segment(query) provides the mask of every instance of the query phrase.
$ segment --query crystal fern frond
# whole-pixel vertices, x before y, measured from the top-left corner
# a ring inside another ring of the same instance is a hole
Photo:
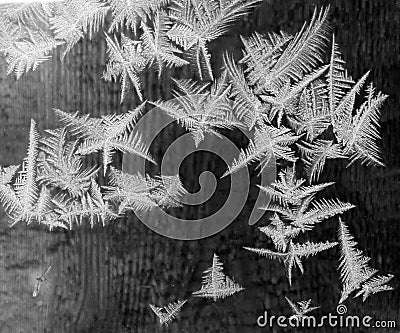
[[[326,160],[331,159],[342,159],[347,157],[343,151],[341,145],[337,144],[330,140],[318,139],[311,143],[304,141],[297,145],[302,155],[302,159],[305,165],[305,169],[310,183],[318,180],[325,166]]]
[[[46,130],[47,136],[41,140],[39,149],[44,153],[44,158],[39,161],[38,168],[39,172],[37,178],[38,182],[49,186],[53,186],[66,191],[73,197],[82,196],[89,188],[91,183],[91,179],[95,178],[99,169],[95,166],[89,167],[84,169],[83,166],[82,156],[77,154],[78,145],[78,141],[67,142],[67,129]]]
[[[141,91],[139,76],[146,66],[149,61],[149,54],[145,52],[142,41],[135,41],[130,39],[123,34],[121,34],[121,43],[119,43],[116,36],[114,36],[114,40],[106,34],[107,51],[109,58],[103,77],[106,81],[117,81],[117,78],[120,77],[121,87],[121,104],[124,99],[126,93],[129,89],[130,85],[132,84],[140,100],[143,99]]]
[[[109,31],[110,32],[121,29],[124,25],[128,28],[132,30],[136,33],[138,24],[140,22],[145,22],[152,12],[157,12],[168,4],[169,0],[107,0],[107,1],[111,8],[112,16],[112,21],[110,26]]]
[[[223,265],[218,256],[215,253],[213,257],[213,262],[211,267],[204,271],[203,282],[200,290],[192,293],[196,297],[211,298],[215,301],[218,299],[227,297],[232,295],[244,289],[240,285],[236,283],[230,278],[223,273]]]
[[[231,90],[230,97],[234,97],[234,112],[237,118],[241,121],[251,130],[258,122],[262,122],[265,120],[269,120],[268,115],[270,107],[267,103],[262,103],[259,98],[255,95],[253,91],[246,81],[243,70],[235,64],[231,56],[225,55],[224,60],[224,64],[228,74],[228,79],[231,86]]]
[[[308,73],[314,70],[320,62],[322,64],[323,54],[328,38],[329,29],[327,19],[329,7],[318,12],[316,8],[309,26],[305,23],[300,31],[292,39],[286,36],[272,35],[269,40],[254,46],[262,46],[260,47],[247,48],[247,52],[258,52],[250,58],[257,59],[261,53],[263,58],[273,62],[266,71],[253,75],[264,76],[262,79],[263,84],[257,88],[256,92],[277,92],[290,81],[296,82],[303,78],[304,74]],[[255,62],[246,61],[247,66],[252,66]],[[263,55],[263,48],[267,45],[265,53]],[[252,79],[253,83],[261,80]],[[285,45],[283,52],[279,51]],[[257,70],[257,66],[250,69]],[[273,52],[274,48],[279,52]],[[273,53],[269,55],[272,50]]]
[[[269,195],[271,200],[270,204],[262,209],[280,214],[285,220],[289,222],[292,227],[298,228],[301,232],[305,232],[314,228],[316,224],[336,215],[341,214],[355,207],[355,206],[349,203],[344,203],[336,199],[324,199],[316,200],[315,195],[322,190],[335,183],[332,182],[314,185],[305,185],[305,179],[296,179],[295,165],[291,168],[289,167],[279,173],[278,180],[267,187],[259,187],[262,191]]]
[[[324,189],[325,188],[334,184],[333,182],[309,186],[305,186],[305,179],[297,179],[295,167],[297,165],[294,163],[292,167],[288,167],[280,171],[278,175],[278,179],[269,186],[265,187],[259,186],[262,191],[269,195],[273,202],[277,202],[286,208],[289,204],[294,205],[301,205],[304,199],[305,199]]]
[[[225,55],[224,66],[228,72],[229,82],[232,86],[231,96],[234,100],[234,111],[238,118],[250,129],[255,127],[255,136],[259,135],[260,128],[268,128],[276,132],[284,128],[294,132],[298,137],[303,136],[297,147],[300,151],[310,183],[318,180],[328,159],[349,159],[349,165],[360,159],[362,164],[373,165],[383,165],[380,150],[378,146],[379,137],[379,121],[380,109],[387,96],[380,93],[375,94],[375,89],[370,85],[367,89],[366,100],[353,115],[357,97],[360,93],[370,72],[363,75],[357,82],[346,73],[345,64],[334,36],[328,64],[323,64],[324,54],[328,39],[329,28],[327,20],[329,7],[319,10],[315,9],[310,24],[305,23],[299,32],[292,37],[284,32],[263,35],[256,33],[247,38],[241,37],[244,45],[243,56],[239,63],[245,67],[243,71],[230,57]],[[239,160],[235,160],[227,174],[235,171],[248,163],[259,160],[263,148],[251,139],[249,147],[241,153]],[[285,151],[290,155],[275,157],[293,161],[297,158],[291,149]],[[268,156],[274,156],[270,146]]]
[[[6,51],[13,46],[14,43],[21,39],[26,37],[26,35],[25,31],[21,30],[17,22],[12,22],[5,18],[0,15],[0,51],[6,54]]]
[[[332,199],[326,200],[328,199],[314,200],[316,201],[311,200],[304,201],[308,204],[302,205],[299,209],[294,211],[294,213],[289,211],[286,213],[282,211],[283,216],[291,221],[291,225],[299,228],[303,231],[311,230],[318,223],[324,220],[337,215],[342,214],[347,211],[356,207],[349,203],[344,203],[339,200]],[[311,201],[311,208],[305,208],[309,206],[309,201]]]
[[[370,72],[367,72],[360,80],[353,85],[353,86],[347,93],[340,101],[335,110],[331,110],[331,120],[333,128],[333,131],[338,142],[340,143],[344,143],[346,133],[351,125],[353,109],[355,104],[355,99],[358,94],[360,94],[362,88]]]
[[[279,34],[273,33],[266,35],[262,35],[256,32],[254,32],[249,38],[240,37],[244,46],[243,56],[239,63],[247,66],[245,72],[250,86],[255,86],[255,91],[262,91],[267,82],[270,73],[273,67],[282,53],[285,45],[294,37],[283,32]]]
[[[369,280],[363,284],[362,285],[360,291],[354,297],[358,297],[362,295],[363,302],[371,295],[384,291],[390,291],[394,290],[394,288],[386,284],[389,282],[394,278],[394,275],[390,274],[386,275],[388,276],[380,276],[374,277]]]
[[[2,184],[0,188],[0,199],[7,213],[10,217],[12,221],[11,225],[13,225],[20,221],[24,221],[29,224],[34,218],[33,213],[39,194],[36,178],[37,172],[37,160],[39,140],[39,134],[36,128],[36,124],[34,120],[31,120],[27,155],[23,161],[21,169],[18,173],[13,186]],[[15,167],[11,167],[11,169],[7,169],[5,173],[3,172],[3,179],[8,182],[11,181],[12,175],[16,170]]]
[[[291,127],[293,127],[297,134],[306,133],[306,140],[312,142],[330,126],[330,112],[327,101],[326,86],[322,80],[317,80],[310,83],[303,91],[300,96],[297,108],[294,114],[288,115],[288,121]]]
[[[335,37],[333,34],[332,47],[329,68],[327,75],[328,96],[328,100],[333,130],[339,143],[343,141],[343,136],[342,132],[347,129],[351,121],[352,114],[356,95],[359,93],[369,73],[368,71],[356,84],[352,78],[348,76],[347,72],[344,67],[345,63],[342,57],[338,46],[335,41]]]
[[[4,4],[0,4],[0,15],[10,21],[17,22],[20,26],[27,25],[33,25],[37,24],[36,22],[46,23],[48,19],[52,13],[52,9],[53,3],[49,2],[20,3],[6,3]]]
[[[139,134],[133,132],[134,126],[144,106],[144,102],[133,111],[128,111],[127,113],[119,115],[114,114],[101,116],[101,118],[91,118],[87,115],[79,117],[78,113],[70,114],[59,110],[55,110],[61,121],[73,134],[84,140],[78,149],[77,153],[84,155],[102,151],[104,174],[106,173],[108,165],[112,162],[112,155],[117,151],[134,154],[144,158],[152,162],[154,162],[147,150]]]
[[[19,173],[14,185],[14,189],[19,201],[21,209],[20,215],[14,222],[26,219],[28,223],[30,219],[29,217],[32,207],[34,207],[37,199],[38,199],[38,188],[36,179],[37,173],[37,162],[39,139],[39,134],[37,130],[35,121],[31,120],[28,150],[22,165],[22,169]]]
[[[47,222],[51,219],[55,217],[55,215],[52,209],[53,208],[51,200],[52,198],[49,188],[45,186],[41,186],[37,201],[34,206],[32,213],[33,218],[39,223],[42,223],[49,224],[45,222]]]
[[[271,239],[275,247],[278,251],[285,252],[290,241],[292,239],[296,237],[301,233],[301,229],[285,223],[280,219],[279,215],[275,213],[270,219],[270,224],[265,227],[261,227],[258,229]]]
[[[171,42],[167,36],[167,33],[170,28],[172,23],[165,12],[156,12],[151,20],[153,28],[141,21],[141,28],[143,32],[140,38],[143,44],[144,51],[150,60],[148,66],[150,66],[154,63],[156,64],[160,78],[164,66],[170,68],[174,66],[179,68],[190,63],[176,55],[183,52]]]
[[[375,95],[375,89],[371,83],[367,89],[366,99],[353,117],[353,111],[356,97],[360,92],[370,72],[367,72],[356,84],[348,75],[344,68],[344,64],[337,46],[333,39],[332,53],[327,78],[327,86],[328,96],[324,98],[326,102],[323,104],[328,104],[332,127],[333,127],[334,141],[311,138],[313,142],[304,142],[299,145],[300,151],[302,153],[308,175],[311,182],[317,180],[322,171],[327,159],[348,158],[350,161],[348,165],[359,159],[364,163],[368,165],[383,165],[380,150],[377,143],[380,139],[379,130],[379,121],[380,109],[387,96],[383,94],[379,93]],[[319,123],[325,128],[325,120]],[[326,113],[325,111],[321,114],[325,117]],[[296,124],[292,122],[292,125],[296,126]]]
[[[110,166],[109,173],[109,185],[103,187],[105,191],[104,199],[113,202],[119,203],[119,214],[127,210],[147,210],[157,206],[156,202],[150,197],[150,190],[154,184],[149,177],[146,177],[139,174],[133,175],[127,174]]]
[[[54,32],[56,39],[64,40],[66,44],[66,48],[63,54],[64,55],[69,52],[76,43],[88,33],[89,38],[103,26],[105,18],[108,12],[109,8],[105,3],[99,0],[67,0],[57,4],[54,14],[50,19],[51,28]]]
[[[293,162],[297,159],[294,154],[294,151],[289,147],[293,144],[302,136],[296,136],[290,129],[283,126],[279,128],[264,123],[255,130],[255,137],[254,141],[250,141],[249,145],[244,149],[241,150],[237,159],[235,159],[223,176],[225,176],[233,173],[253,162],[259,161],[260,173],[272,158],[285,160]]]
[[[228,0],[224,1],[214,0],[173,0],[170,9],[170,16],[174,22],[174,24],[168,33],[169,38],[179,45],[183,47],[188,57],[196,67],[201,80],[203,79],[203,71],[213,80],[213,75],[210,60],[211,57],[207,48],[207,43],[217,38],[227,32],[231,24],[255,7],[259,0]]]
[[[284,263],[289,283],[291,286],[292,280],[292,273],[293,267],[297,265],[303,275],[304,269],[301,259],[311,257],[309,256],[314,256],[320,252],[327,250],[337,245],[337,242],[324,242],[316,243],[307,241],[307,242],[302,244],[294,243],[290,241],[286,252],[277,252],[266,249],[261,248],[257,248],[243,247],[247,250],[256,253],[269,259],[278,260]]]
[[[341,297],[339,303],[343,303],[348,298],[350,294],[357,290],[360,290],[355,297],[363,295],[363,301],[372,294],[382,291],[392,290],[393,288],[385,284],[393,278],[393,275],[373,277],[378,271],[368,265],[370,258],[364,255],[362,251],[356,248],[357,244],[353,237],[350,233],[346,224],[339,218],[339,224],[338,233],[340,244],[340,250],[341,254],[339,267],[342,284],[342,288]]]
[[[31,70],[35,70],[41,63],[51,58],[53,49],[62,44],[62,43],[54,38],[39,31],[40,32],[32,32],[29,37],[17,40],[3,51],[5,55],[7,64],[7,74],[14,73],[18,79],[25,73]]]
[[[20,166],[1,167],[0,182],[0,201],[4,207],[9,216],[21,209],[20,204],[16,195],[12,188],[11,183],[16,173]]]
[[[367,99],[357,111],[355,115],[352,119],[351,127],[344,134],[343,140],[345,146],[344,151],[350,155],[350,164],[359,158],[364,163],[368,165],[379,165],[383,166],[380,149],[377,145],[377,141],[380,139],[379,128],[379,119],[381,106],[388,96],[380,93],[380,92],[375,96],[375,89],[371,83],[367,90]]]
[[[161,177],[153,178],[151,183],[155,184],[151,187],[150,195],[151,199],[160,207],[169,208],[182,206],[180,199],[183,195],[189,194],[183,186],[181,181],[179,175],[175,176],[161,176]]]
[[[329,65],[329,70],[326,78],[328,90],[328,102],[331,115],[335,114],[335,111],[340,102],[344,97],[346,93],[350,90],[354,83],[353,79],[349,77],[346,70],[344,66],[345,62],[342,58],[339,48],[335,40],[335,35],[333,35],[332,40],[332,47],[330,60]]]
[[[182,307],[187,301],[188,300],[182,300],[184,301],[179,301],[174,303],[170,303],[166,306],[162,307],[158,307],[154,305],[149,305],[151,309],[156,315],[158,318],[161,325],[165,325],[168,326],[168,324],[176,318]]]
[[[148,176],[143,176],[139,173],[134,175],[124,173],[121,171],[111,167],[109,171],[109,185],[103,187],[106,191],[103,199],[119,203],[119,212],[121,213],[127,210],[141,211],[145,211],[157,206],[167,208],[180,206],[180,197],[187,193],[180,181],[179,176],[164,176],[156,178],[152,178]]]
[[[7,63],[7,74],[14,72],[18,78],[23,74],[31,70],[35,70],[41,63],[49,59],[54,53],[54,49],[61,45],[65,46],[62,56],[64,57],[78,41],[86,35],[90,37],[104,25],[104,20],[109,8],[102,0],[65,0],[65,1],[43,2],[39,1],[32,3],[13,3],[0,5],[0,25],[1,29],[0,38],[0,50],[4,53]]]
[[[1,167],[0,165],[0,185],[4,185],[2,186],[8,185],[10,184],[12,180],[20,166],[21,165],[12,165],[14,166],[5,167]]]
[[[226,75],[224,75],[209,89],[207,89],[209,85],[207,83],[201,84],[191,80],[173,80],[179,89],[174,91],[176,99],[171,101],[157,101],[151,103],[175,119],[192,134],[196,147],[204,140],[206,132],[220,136],[216,129],[232,129],[236,127],[242,127],[241,122],[236,119],[232,112],[231,104],[227,97],[229,93],[230,88],[226,83]]]
[[[53,203],[55,206],[54,210],[58,216],[58,219],[68,224],[71,230],[74,223],[80,225],[86,219],[88,219],[92,228],[96,222],[100,222],[104,226],[106,223],[119,217],[119,216],[108,203],[106,199],[104,199],[96,182],[92,178],[90,189],[78,200],[62,194],[53,198]]]
[[[298,79],[302,78],[304,74],[313,70],[317,64],[322,62],[322,52],[324,51],[328,37],[329,29],[327,19],[329,7],[318,12],[316,8],[309,26],[305,23],[302,28],[289,43],[275,64],[271,73],[266,88],[271,91],[277,90],[289,80],[297,81]]]
[[[245,247],[245,249],[256,253],[269,259],[279,260],[284,263],[289,281],[291,285],[293,267],[297,265],[303,274],[303,270],[302,259],[315,255],[320,252],[331,248],[338,244],[335,242],[324,242],[316,243],[308,241],[302,244],[294,243],[293,240],[302,233],[310,231],[319,223],[336,215],[341,214],[354,207],[353,205],[333,199],[325,199],[315,200],[316,194],[334,183],[328,183],[313,185],[305,185],[306,179],[297,179],[295,165],[281,171],[278,175],[278,179],[268,187],[260,187],[260,189],[268,195],[271,201],[268,206],[262,209],[275,213],[270,218],[270,223],[266,226],[258,229],[271,239],[276,251],[263,248],[257,248]]]
[[[285,297],[286,300],[291,308],[294,314],[290,317],[292,318],[293,317],[299,320],[300,320],[308,315],[307,314],[320,308],[320,306],[312,307],[311,306],[311,299],[310,299],[306,301],[300,301],[296,303],[293,303],[289,298]]]
[[[305,88],[320,77],[328,68],[328,66],[323,66],[320,68],[318,68],[311,73],[306,75],[297,82],[291,85],[288,80],[280,89],[275,92],[271,94],[265,94],[261,95],[262,100],[269,103],[271,107],[269,119],[273,120],[277,114],[277,123],[279,128],[282,118],[284,114],[289,115],[293,115],[299,113],[298,102],[301,95]]]

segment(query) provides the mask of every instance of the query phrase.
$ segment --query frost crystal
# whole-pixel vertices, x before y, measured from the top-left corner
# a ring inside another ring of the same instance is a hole
[[[78,113],[70,114],[59,110],[55,110],[61,122],[75,135],[79,138],[84,139],[84,141],[77,150],[77,154],[85,155],[101,151],[103,155],[103,162],[104,174],[106,173],[108,165],[112,162],[112,155],[117,151],[134,154],[142,157],[154,163],[146,148],[142,142],[140,135],[132,132],[135,124],[145,104],[142,104],[134,110],[121,115],[105,115],[100,118],[90,118],[88,114],[79,118]]]
[[[345,223],[339,218],[339,228],[338,232],[339,236],[341,253],[340,263],[339,267],[341,275],[342,287],[343,285],[341,296],[339,303],[344,302],[353,291],[359,290],[355,297],[363,295],[363,302],[371,295],[383,291],[393,290],[391,286],[386,285],[394,276],[390,274],[387,276],[378,276],[372,277],[379,271],[372,268],[368,265],[370,258],[364,255],[363,252],[356,248],[357,244],[353,237],[350,233]]]
[[[119,203],[119,214],[127,210],[147,210],[158,206],[167,208],[180,206],[179,200],[182,195],[187,193],[180,181],[179,176],[164,176],[157,178],[145,177],[140,174],[132,175],[124,173],[114,168],[110,168],[109,178],[109,186],[102,186],[106,191],[103,199]]]
[[[204,140],[206,132],[220,136],[216,129],[232,129],[236,127],[242,127],[241,123],[236,119],[232,112],[231,104],[227,97],[230,89],[226,82],[226,75],[224,75],[208,90],[209,84],[200,84],[190,80],[174,80],[180,91],[173,91],[177,100],[150,102],[154,105],[162,110],[175,119],[192,134],[196,147]]]
[[[175,303],[171,303],[164,307],[158,307],[154,305],[149,305],[152,310],[156,315],[159,319],[161,325],[165,324],[167,327],[170,322],[176,318],[183,305],[188,301],[186,300],[182,300],[184,301],[179,301]]]
[[[215,301],[218,299],[227,297],[232,295],[244,289],[230,278],[223,273],[223,265],[216,254],[214,254],[213,259],[213,263],[211,267],[204,271],[203,283],[200,290],[192,293],[195,297],[211,298]]]
[[[316,307],[311,307],[311,299],[310,299],[306,301],[300,301],[296,303],[298,304],[293,303],[289,298],[285,297],[286,300],[290,306],[294,314],[290,317],[292,318],[293,317],[297,319],[297,320],[301,320],[302,318],[307,317],[307,314],[321,307],[318,306]]]
[[[263,249],[244,247],[244,249],[254,252],[269,259],[278,260],[284,263],[289,283],[291,286],[292,280],[292,273],[293,267],[297,265],[301,272],[304,273],[304,268],[301,260],[310,256],[314,256],[320,252],[324,251],[333,247],[338,244],[335,242],[315,243],[311,242],[307,242],[303,244],[297,244],[290,241],[286,252],[275,252],[267,249]]]

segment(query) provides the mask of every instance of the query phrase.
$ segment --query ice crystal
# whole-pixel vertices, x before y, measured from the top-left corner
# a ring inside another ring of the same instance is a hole
[[[257,248],[243,247],[247,250],[258,254],[258,255],[266,257],[267,259],[271,259],[280,261],[284,263],[289,283],[291,286],[292,280],[292,273],[293,267],[297,265],[302,274],[304,272],[304,268],[302,263],[302,259],[310,256],[314,256],[320,252],[327,250],[337,245],[337,242],[319,242],[321,243],[307,242],[302,244],[294,243],[290,241],[286,252],[277,252],[266,249],[261,248]]]
[[[121,213],[127,210],[141,211],[145,211],[158,206],[167,208],[180,206],[179,199],[183,194],[187,193],[180,181],[179,176],[165,176],[156,178],[152,178],[148,176],[144,176],[138,173],[133,175],[124,173],[116,169],[111,167],[109,175],[109,185],[103,187],[106,191],[103,199],[119,203],[119,212]]]
[[[188,130],[192,134],[196,147],[204,140],[206,133],[210,133],[219,136],[218,129],[231,129],[242,126],[233,114],[231,104],[227,97],[230,89],[226,82],[226,73],[222,77],[217,80],[211,88],[207,89],[209,85],[208,83],[201,84],[191,80],[174,80],[179,90],[174,92],[176,99],[171,101],[157,101],[151,103],[165,112]]]
[[[310,299],[306,301],[301,301],[297,302],[297,304],[292,302],[289,298],[285,297],[286,300],[290,306],[293,312],[293,314],[291,317],[301,320],[302,318],[307,317],[307,314],[321,307],[318,306],[316,307],[311,307],[311,299]]]
[[[214,253],[212,266],[206,270],[204,272],[203,282],[200,290],[192,293],[196,297],[211,298],[215,301],[218,299],[227,297],[232,295],[244,289],[238,284],[233,281],[230,277],[226,276],[223,272],[223,265],[218,256]]]
[[[213,75],[210,61],[211,57],[208,51],[207,43],[227,32],[229,25],[250,11],[260,0],[228,0],[224,1],[212,0],[195,0],[191,1],[183,0],[173,0],[170,10],[170,14],[174,24],[168,32],[168,36],[179,45],[183,47],[189,58],[196,68],[201,80],[205,74],[213,80]]]
[[[339,227],[338,231],[340,244],[341,255],[339,268],[341,274],[342,288],[341,297],[339,303],[344,302],[352,292],[359,290],[355,297],[363,295],[363,302],[371,295],[383,291],[388,291],[394,289],[386,284],[395,276],[390,274],[386,276],[373,276],[379,271],[367,265],[371,259],[371,258],[364,255],[362,251],[356,248],[357,244],[353,237],[350,233],[345,223],[339,218]]]
[[[156,315],[159,319],[160,324],[168,326],[168,324],[176,318],[183,305],[188,301],[186,300],[182,300],[184,301],[180,301],[173,303],[171,303],[166,306],[162,307],[158,307],[154,305],[149,305],[151,309]]]
[[[106,173],[108,165],[112,162],[112,156],[117,151],[134,154],[142,157],[150,161],[154,162],[148,153],[147,148],[143,143],[139,134],[132,133],[134,126],[145,104],[141,104],[134,111],[130,111],[124,114],[119,115],[113,114],[109,115],[105,115],[100,118],[91,118],[87,115],[79,117],[77,112],[73,114],[66,113],[60,110],[55,110],[61,121],[68,129],[71,133],[84,140],[82,144],[78,147],[77,153],[84,155],[102,151],[104,174]]]

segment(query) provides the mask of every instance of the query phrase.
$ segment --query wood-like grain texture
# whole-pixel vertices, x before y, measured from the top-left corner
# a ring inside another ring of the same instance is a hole
[[[266,241],[255,225],[251,227],[246,223],[258,192],[253,185],[247,206],[234,223],[217,235],[198,241],[186,242],[167,239],[151,231],[132,215],[105,227],[97,226],[93,229],[85,226],[70,232],[48,232],[41,228],[19,225],[11,229],[6,226],[5,216],[1,214],[0,235],[0,332],[66,332],[160,332],[161,330],[148,304],[164,305],[186,297],[199,288],[203,270],[210,266],[213,253],[217,252],[225,266],[225,272],[247,289],[238,294],[216,303],[200,299],[190,299],[179,316],[165,331],[176,332],[257,332],[256,319],[266,310],[273,315],[290,314],[284,295],[295,301],[312,298],[313,303],[323,307],[319,314],[334,313],[340,295],[337,268],[338,252],[333,250],[305,262],[305,274],[301,276],[296,272],[290,289],[281,264],[263,259],[242,250],[243,246],[265,246]],[[345,170],[343,162],[330,162],[320,181],[335,180],[337,185],[326,193],[357,205],[357,209],[345,214],[344,219],[359,242],[359,247],[372,257],[372,265],[383,272],[400,276],[400,212],[400,39],[400,2],[389,0],[346,0],[324,1],[296,0],[265,0],[259,9],[232,28],[230,32],[210,45],[214,70],[220,68],[222,51],[226,49],[238,55],[240,45],[238,34],[248,35],[253,31],[264,32],[284,30],[292,33],[298,30],[306,19],[310,19],[314,5],[331,4],[331,23],[350,73],[357,79],[370,68],[372,79],[377,88],[390,96],[383,110],[381,129],[386,169],[367,168],[356,164]],[[119,103],[119,84],[106,82],[101,79],[106,60],[104,41],[100,32],[93,40],[79,43],[62,63],[57,56],[17,81],[11,76],[5,77],[5,64],[0,65],[0,165],[18,164],[26,152],[30,117],[37,122],[40,130],[57,127],[52,108],[89,113],[94,116],[110,113],[120,113],[134,108],[137,102],[134,94],[128,94],[123,104]],[[348,302],[348,315],[371,315],[375,320],[396,320],[400,326],[400,292],[396,291],[373,296],[362,305],[359,299]],[[159,81],[156,73],[150,72],[143,76],[143,93],[147,100],[171,98],[171,78],[188,75],[185,70],[165,73]],[[182,177],[189,189],[199,185],[193,177],[204,170],[222,167],[209,157],[193,156],[182,168]],[[191,219],[214,211],[226,189],[221,188],[211,200],[215,201],[200,212],[194,207],[186,207],[179,211],[179,216]],[[38,298],[32,298],[34,279],[50,262],[53,267],[46,288]],[[152,146],[153,155],[160,156],[166,148],[164,144],[184,131],[169,127]],[[318,226],[310,236],[315,240],[334,239],[337,226],[334,222]],[[345,329],[330,329],[326,327],[323,332],[365,332],[363,328]],[[397,276],[392,285],[399,287]],[[250,183],[255,184],[258,180],[253,176]]]

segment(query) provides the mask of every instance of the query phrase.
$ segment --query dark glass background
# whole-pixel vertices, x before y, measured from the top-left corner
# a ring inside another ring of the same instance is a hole
[[[336,248],[305,261],[305,275],[296,270],[290,289],[282,265],[243,250],[243,246],[268,247],[269,243],[256,228],[267,221],[249,227],[247,220],[257,196],[257,178],[254,172],[248,205],[230,226],[218,234],[203,240],[186,242],[166,238],[151,231],[133,215],[105,227],[97,226],[92,230],[87,226],[77,227],[72,232],[60,231],[51,233],[39,227],[19,225],[9,229],[4,212],[0,212],[0,332],[160,332],[285,332],[289,329],[258,328],[255,321],[265,310],[274,315],[289,315],[291,311],[283,296],[295,301],[312,299],[313,304],[323,307],[314,314],[334,313],[341,293],[337,270],[339,253]],[[397,290],[372,296],[363,304],[359,298],[346,301],[349,315],[368,315],[377,320],[396,320],[400,326],[400,296],[398,291],[400,271],[399,241],[400,231],[400,115],[398,106],[400,101],[400,2],[389,0],[284,1],[278,0],[264,0],[260,7],[233,27],[230,32],[210,45],[214,70],[219,70],[224,49],[240,55],[239,34],[248,35],[253,31],[263,33],[282,30],[291,33],[298,31],[305,20],[309,20],[315,5],[331,5],[330,22],[351,75],[357,79],[370,68],[370,77],[378,89],[391,96],[382,109],[381,128],[386,168],[363,167],[358,164],[346,169],[344,162],[330,160],[320,181],[336,181],[336,185],[324,193],[355,204],[357,208],[346,213],[343,217],[365,254],[371,257],[371,265],[384,274],[391,273],[397,276],[390,282]],[[58,126],[52,108],[89,113],[94,116],[110,113],[121,113],[133,108],[137,101],[131,93],[121,106],[119,99],[119,84],[104,82],[101,77],[106,61],[106,49],[102,33],[98,33],[91,41],[80,42],[62,62],[56,57],[42,64],[35,72],[29,73],[17,81],[14,76],[7,76],[3,58],[0,67],[0,161],[3,166],[20,163],[26,151],[30,119],[34,119],[41,130]],[[210,266],[214,251],[224,263],[225,272],[247,289],[219,302],[191,298],[183,308],[178,319],[165,329],[160,327],[148,304],[162,305],[187,297],[200,286],[203,270]],[[182,166],[181,175],[188,190],[198,190],[197,174],[205,170],[217,170],[224,167],[216,156],[199,153],[188,158]],[[165,72],[160,80],[154,72],[143,74],[143,90],[146,100],[171,99],[171,76],[186,77],[190,74],[186,71]],[[189,219],[215,211],[226,195],[229,185],[219,186],[214,196],[203,208],[186,207],[174,213]],[[333,219],[316,227],[312,235],[313,240],[335,240],[337,220]],[[51,262],[52,268],[49,282],[39,297],[33,299],[34,278]],[[162,154],[166,142],[184,132],[173,126],[152,147],[153,155]],[[324,327],[315,332],[365,332],[360,328],[349,329]],[[367,332],[389,332],[388,329],[372,329]],[[237,137],[238,144],[243,144],[242,138]]]

